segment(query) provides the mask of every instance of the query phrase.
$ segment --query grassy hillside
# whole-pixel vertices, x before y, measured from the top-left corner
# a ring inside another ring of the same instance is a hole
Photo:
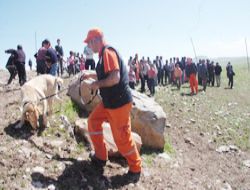
[[[250,89],[250,74],[247,70],[247,64],[233,64],[236,75],[234,79],[234,89],[227,89],[227,84],[228,80],[226,76],[225,66],[223,67],[222,78],[222,84],[220,88],[214,87],[208,87],[206,94],[201,92],[197,95],[192,97],[184,95],[190,93],[189,84],[187,83],[183,85],[180,91],[176,91],[176,87],[160,87],[156,95],[156,101],[162,105],[167,115],[167,117],[172,126],[182,128],[186,128],[189,130],[195,129],[197,133],[208,134],[210,138],[210,140],[219,144],[234,144],[245,150],[250,148],[250,95],[249,97]]]

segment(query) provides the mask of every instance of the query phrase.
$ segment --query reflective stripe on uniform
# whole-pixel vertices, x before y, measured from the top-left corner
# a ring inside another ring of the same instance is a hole
[[[103,135],[103,131],[98,131],[94,132],[88,132],[90,136],[91,135]]]
[[[135,148],[134,146],[131,150],[126,153],[123,154],[123,156],[127,156],[133,154],[135,152]]]

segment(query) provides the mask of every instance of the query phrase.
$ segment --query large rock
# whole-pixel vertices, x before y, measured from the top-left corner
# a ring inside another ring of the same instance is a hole
[[[91,78],[84,80],[80,82],[80,77],[76,77],[78,78],[74,78],[69,85],[69,89],[68,90],[67,95],[70,96],[73,101],[81,108],[88,112],[91,112],[94,108],[101,100],[101,98],[99,94],[96,94],[96,92],[91,92],[91,91],[88,86],[90,86],[88,85],[94,81],[96,79]],[[95,71],[85,71],[85,73],[90,74],[94,72]],[[81,89],[80,87],[81,84]]]
[[[108,151],[108,155],[111,156],[120,156],[120,154],[114,141],[111,129],[109,123],[104,122],[102,126],[103,126],[103,130],[104,140],[106,144],[106,147]],[[75,122],[76,126],[75,130],[77,134],[81,134],[80,135],[85,137],[85,138],[90,144],[92,151],[93,149],[93,145],[90,137],[88,132],[87,121],[86,119],[80,119]],[[132,133],[132,138],[136,144],[138,150],[140,153],[141,146],[142,144],[141,137],[137,134],[133,132]]]
[[[164,135],[164,128],[166,124],[166,115],[161,106],[151,98],[134,90],[132,90],[133,100],[133,105],[131,113],[131,118],[132,130],[137,133],[141,136],[143,145],[158,149],[163,149],[164,147],[165,142]]]
[[[159,149],[163,149],[165,144],[164,135],[164,128],[166,124],[166,115],[161,106],[157,103],[151,98],[132,89],[133,101],[133,105],[131,115],[132,131],[136,132],[141,136],[143,145],[149,147]],[[91,91],[88,87],[88,84],[94,80],[89,78],[81,83],[81,91],[83,102],[79,94],[79,88],[80,84],[79,80],[73,81],[69,88],[68,95],[70,95],[73,101],[75,101],[82,108],[90,112],[91,112],[96,105],[101,101],[100,95],[96,95],[94,99]],[[94,100],[90,102],[89,100]]]

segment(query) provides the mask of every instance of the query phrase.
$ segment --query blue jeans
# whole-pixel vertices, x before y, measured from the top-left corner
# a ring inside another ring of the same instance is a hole
[[[49,75],[50,73],[51,75],[56,76],[58,67],[58,63],[55,63],[51,65],[50,71]]]

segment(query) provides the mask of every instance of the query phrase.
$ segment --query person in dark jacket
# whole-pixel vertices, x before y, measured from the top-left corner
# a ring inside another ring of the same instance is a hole
[[[208,75],[208,71],[207,66],[204,59],[202,60],[201,61],[201,65],[198,67],[200,67],[199,71],[200,69],[199,73],[200,71],[200,76],[202,83],[204,93],[206,90]]]
[[[58,64],[58,59],[56,51],[52,48],[49,40],[46,39],[42,42],[44,43],[44,47],[47,49],[46,56],[46,62],[49,73],[50,74],[54,76],[56,76],[57,72]]]
[[[47,49],[45,47],[44,41],[42,42],[42,46],[38,51],[36,55],[35,53],[36,62],[37,66],[36,70],[37,68],[37,75],[42,74],[46,74],[47,72],[46,57]]]
[[[25,62],[26,56],[21,45],[18,45],[17,48],[17,50],[11,49],[6,50],[5,52],[8,53],[13,54],[15,57],[15,64],[18,74],[20,87],[21,86],[26,82],[26,75]]]
[[[233,70],[233,67],[229,61],[226,68],[227,74],[227,76],[229,80],[228,83],[229,88],[231,88],[232,90],[233,86],[233,79],[235,74]]]
[[[17,73],[17,72],[15,64],[15,56],[12,54],[11,54],[8,60],[6,65],[6,69],[9,71],[10,75],[10,76],[8,80],[7,85],[9,85],[15,77]]]
[[[57,71],[58,77],[61,72],[61,77],[63,74],[63,57],[64,55],[63,48],[60,44],[60,39],[57,39],[57,46],[56,44],[55,49],[57,53],[59,65]]]
[[[208,70],[209,78],[208,82],[209,86],[212,85],[210,86],[214,86],[214,81],[215,77],[214,70],[214,63],[212,60],[212,62],[208,64]]]
[[[221,75],[222,69],[219,63],[217,62],[214,71],[215,69],[215,76],[217,87],[220,87],[221,79]]]

